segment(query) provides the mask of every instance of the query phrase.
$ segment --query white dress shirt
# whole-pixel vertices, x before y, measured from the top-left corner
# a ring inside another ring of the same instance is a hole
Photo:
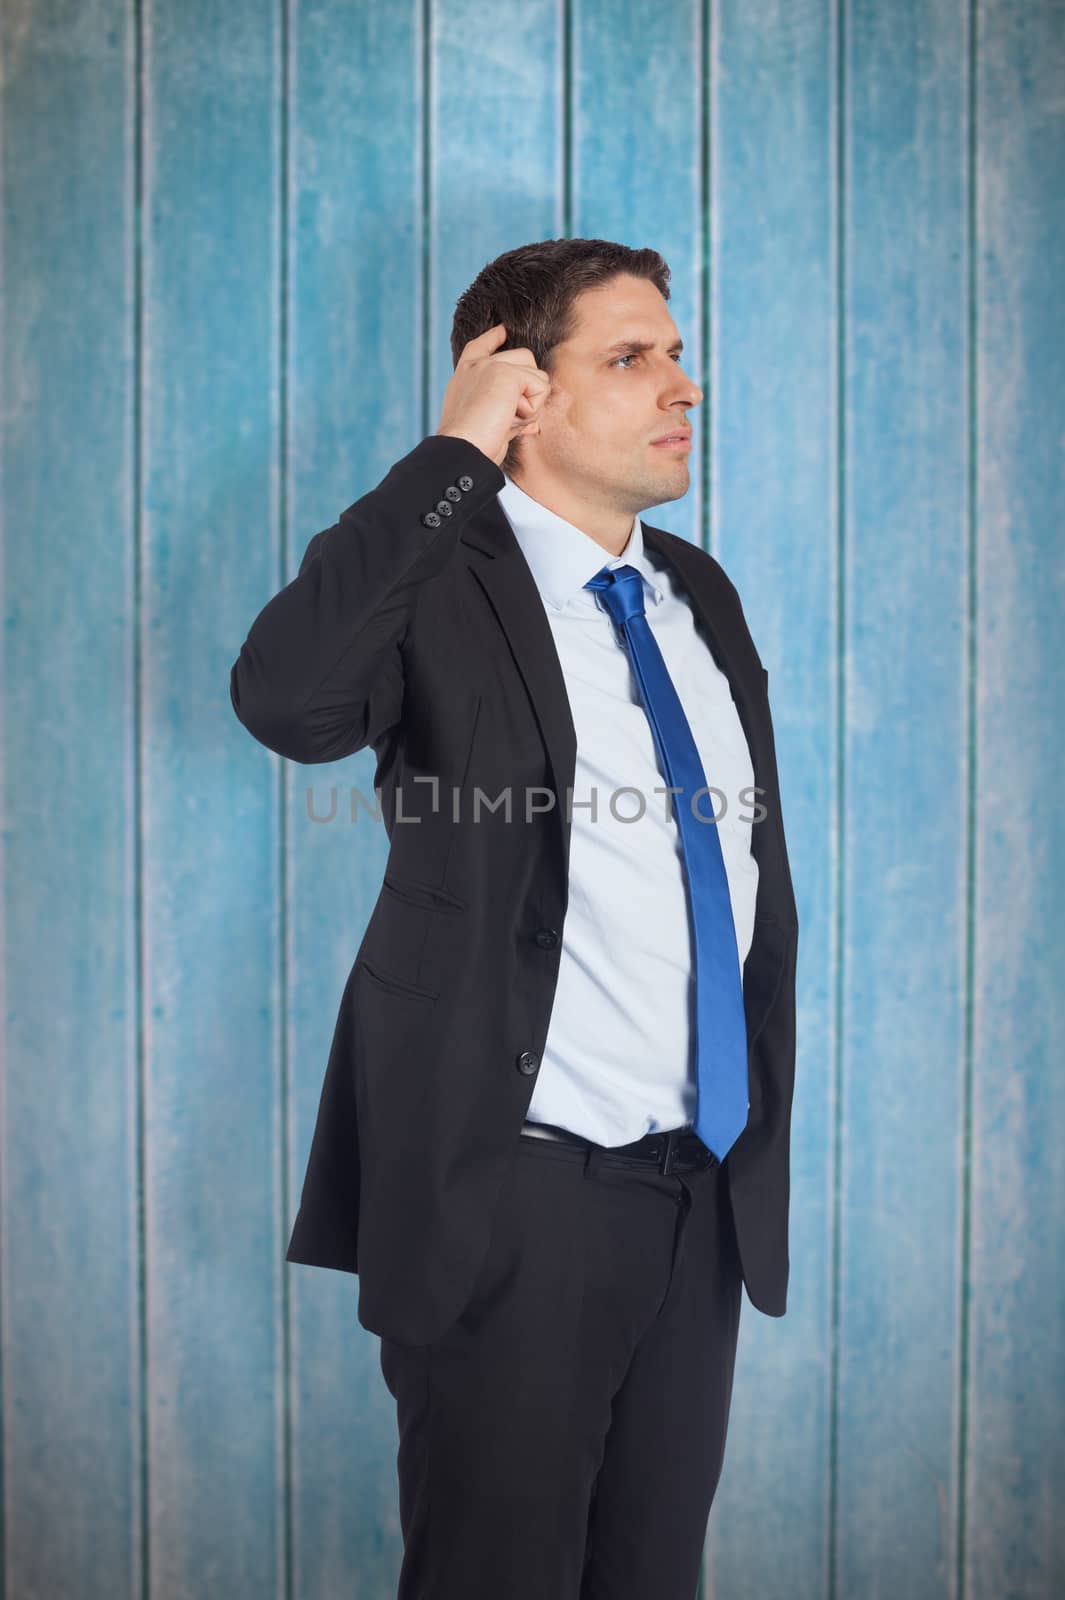
[[[690,796],[655,793],[666,786],[629,658],[598,595],[582,586],[605,566],[633,565],[643,576],[647,619],[684,708],[712,793],[696,803],[704,818],[726,807],[718,822],[742,969],[753,935],[758,868],[750,850],[755,773],[727,678],[694,628],[690,606],[668,570],[646,552],[638,515],[625,550],[614,558],[580,529],[542,505],[508,477],[498,497],[539,589],[560,661],[576,734],[568,900],[556,993],[543,1055],[527,1118],[560,1126],[607,1147],[629,1143],[649,1133],[692,1124],[696,1103],[693,948],[681,838],[668,806],[690,802]]]

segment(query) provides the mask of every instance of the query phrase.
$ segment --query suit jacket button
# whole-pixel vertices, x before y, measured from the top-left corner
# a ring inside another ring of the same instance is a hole
[[[456,486],[452,485],[445,490],[445,495],[448,500],[452,502],[458,502],[461,498],[461,492]]]
[[[473,486],[473,480],[471,476],[467,475],[463,475],[457,481],[459,489],[463,491],[469,491]]]
[[[443,516],[450,517],[453,513],[453,508],[451,503],[446,499],[441,499],[436,506],[436,511]]]
[[[518,1070],[524,1075],[530,1075],[536,1072],[539,1062],[539,1057],[536,1052],[526,1051],[520,1054],[517,1059]]]
[[[559,939],[558,931],[548,928],[540,928],[535,935],[535,942],[541,949],[550,950],[557,946]]]
[[[425,526],[433,528],[440,526],[442,520],[438,514],[434,511],[430,511],[423,516],[421,520]]]

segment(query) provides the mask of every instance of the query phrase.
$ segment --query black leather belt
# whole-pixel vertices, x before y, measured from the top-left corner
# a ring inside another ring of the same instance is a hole
[[[586,1151],[597,1150],[602,1165],[647,1168],[666,1174],[673,1172],[712,1167],[718,1164],[717,1158],[690,1127],[646,1134],[641,1138],[623,1146],[605,1147],[556,1125],[526,1121],[521,1128],[521,1138],[533,1140],[544,1139]]]

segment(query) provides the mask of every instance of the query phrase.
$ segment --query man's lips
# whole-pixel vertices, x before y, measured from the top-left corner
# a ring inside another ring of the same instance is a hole
[[[677,430],[673,433],[661,437],[652,442],[655,448],[690,449],[691,445],[691,430]]]

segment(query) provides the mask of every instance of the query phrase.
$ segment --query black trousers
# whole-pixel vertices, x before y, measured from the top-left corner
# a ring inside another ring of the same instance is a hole
[[[740,1266],[725,1180],[718,1165],[676,1173],[608,1165],[599,1153],[523,1135],[512,1173],[505,1182],[484,1265],[465,1310],[440,1339],[412,1348],[381,1339],[381,1370],[397,1405],[400,1521],[405,1546],[397,1600],[695,1600],[710,1509],[723,1462],[741,1304]]]

